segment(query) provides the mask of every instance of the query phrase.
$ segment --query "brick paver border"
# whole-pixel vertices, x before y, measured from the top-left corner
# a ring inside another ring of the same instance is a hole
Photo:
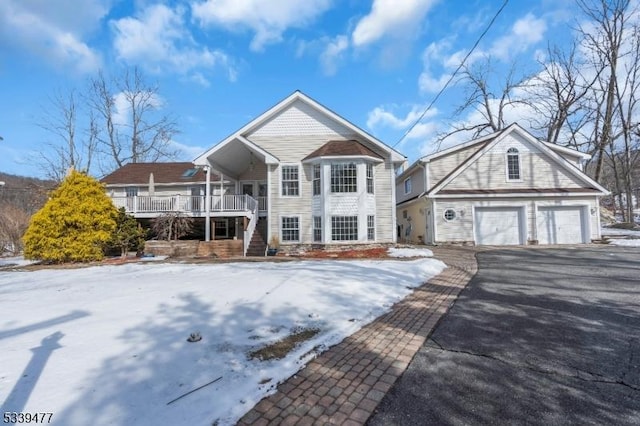
[[[449,266],[443,272],[418,288],[410,295],[393,306],[390,311],[314,359],[295,375],[279,385],[276,392],[262,400],[240,419],[238,425],[322,425],[327,424],[360,425],[365,423],[385,395],[408,366],[413,358],[462,290],[477,271],[475,249],[467,247],[434,247],[434,255]]]

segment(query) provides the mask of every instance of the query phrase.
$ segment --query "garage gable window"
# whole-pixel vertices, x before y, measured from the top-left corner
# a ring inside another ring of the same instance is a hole
[[[517,181],[521,180],[520,167],[520,162],[519,151],[515,148],[509,148],[507,151],[507,179],[510,181]]]

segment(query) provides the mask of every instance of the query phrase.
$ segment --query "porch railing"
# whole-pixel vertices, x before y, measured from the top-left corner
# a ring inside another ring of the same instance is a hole
[[[256,200],[249,196],[248,196],[248,205],[250,212],[249,222],[247,228],[244,232],[243,239],[243,253],[245,257],[246,255],[258,220],[258,216],[257,212],[259,203]]]
[[[267,197],[263,196],[259,196],[258,198],[257,196],[258,206],[258,210],[261,211],[267,211],[268,207],[267,208],[268,204]]]
[[[132,214],[143,213],[187,212],[192,213],[205,214],[206,206],[205,196],[196,196],[174,195],[172,196],[142,196],[120,197],[112,197],[113,203],[117,208],[124,207],[127,212]],[[211,212],[235,212],[252,211],[257,207],[258,203],[255,199],[247,195],[225,195],[221,196],[210,196],[211,208]]]

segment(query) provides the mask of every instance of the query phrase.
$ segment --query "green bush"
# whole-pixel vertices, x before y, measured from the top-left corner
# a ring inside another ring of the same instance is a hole
[[[116,221],[116,226],[109,242],[109,249],[118,250],[120,255],[124,257],[130,251],[141,252],[144,248],[147,231],[143,229],[133,216],[127,214],[125,208],[123,207],[118,210]]]
[[[72,262],[83,262],[101,260],[104,256],[104,249],[108,242],[112,240],[118,213],[111,200],[105,193],[104,186],[90,176],[73,170],[52,194],[41,210],[33,216],[24,237],[24,257],[30,259],[35,259],[53,263]]]

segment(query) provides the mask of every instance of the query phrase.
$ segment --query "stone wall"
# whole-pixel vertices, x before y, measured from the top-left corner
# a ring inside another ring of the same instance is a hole
[[[217,240],[208,242],[195,240],[161,241],[154,240],[150,240],[145,242],[145,253],[152,254],[156,256],[183,257],[230,257],[243,255],[243,245],[242,240]]]

